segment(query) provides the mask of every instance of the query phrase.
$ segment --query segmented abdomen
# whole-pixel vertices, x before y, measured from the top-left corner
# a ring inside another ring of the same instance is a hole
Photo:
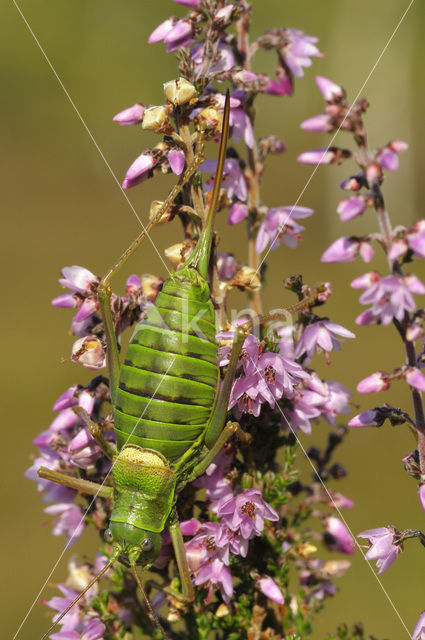
[[[216,363],[218,347],[215,340],[215,315],[205,280],[197,284],[170,278],[164,284],[154,306],[150,308],[145,318],[136,328],[128,348],[125,361],[121,368],[115,410],[115,427],[118,451],[126,443],[132,443],[158,451],[171,461],[176,461],[204,431],[213,407],[219,384],[219,370]]]

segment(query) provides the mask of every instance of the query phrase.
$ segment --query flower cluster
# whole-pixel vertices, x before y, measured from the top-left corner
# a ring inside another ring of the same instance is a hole
[[[359,171],[343,180],[339,188],[352,193],[338,204],[337,210],[342,222],[348,222],[372,209],[376,213],[379,230],[360,237],[347,235],[338,239],[323,253],[322,261],[328,263],[347,262],[359,256],[368,264],[374,256],[375,244],[384,250],[390,272],[384,276],[373,270],[355,278],[351,284],[352,288],[363,290],[358,302],[369,307],[356,317],[357,325],[394,325],[404,348],[405,362],[391,372],[378,371],[369,375],[358,383],[357,390],[364,394],[388,390],[393,380],[404,380],[409,387],[412,399],[413,415],[408,411],[392,407],[389,403],[363,412],[348,421],[351,427],[381,426],[387,418],[392,425],[408,424],[416,438],[417,450],[403,458],[406,470],[418,483],[418,492],[421,505],[425,510],[425,427],[423,403],[420,392],[425,390],[425,376],[420,370],[423,366],[423,344],[418,354],[416,343],[424,334],[423,320],[425,316],[423,308],[419,307],[416,297],[425,295],[425,285],[411,272],[405,273],[405,265],[425,256],[425,220],[419,220],[412,226],[392,226],[382,191],[385,173],[397,170],[399,166],[399,154],[407,149],[407,144],[396,139],[372,151],[368,146],[364,115],[370,105],[363,98],[350,107],[344,89],[330,80],[319,76],[316,81],[326,103],[326,111],[303,122],[301,126],[306,130],[332,134],[342,129],[351,134],[357,147],[353,150],[331,147],[305,152],[298,157],[299,162],[319,164],[341,163],[350,158],[357,163]],[[424,534],[416,529],[400,532],[391,526],[371,529],[358,534],[370,542],[365,558],[377,561],[378,573],[386,571],[402,551],[404,540],[413,537],[424,539]],[[414,640],[424,637],[422,613],[413,633]]]

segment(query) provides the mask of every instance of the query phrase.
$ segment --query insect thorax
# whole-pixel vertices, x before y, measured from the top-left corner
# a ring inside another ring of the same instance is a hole
[[[146,531],[159,532],[163,530],[173,504],[176,480],[175,475],[165,458],[151,449],[145,449],[131,444],[125,446],[114,460],[112,472],[114,481],[114,506],[111,516],[111,522],[125,523]]]

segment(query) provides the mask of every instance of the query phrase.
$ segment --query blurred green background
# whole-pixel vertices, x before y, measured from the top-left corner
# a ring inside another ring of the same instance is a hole
[[[0,7],[4,32],[0,43],[3,201],[2,268],[2,362],[3,386],[2,525],[0,532],[2,559],[2,637],[12,638],[63,550],[65,539],[53,537],[35,485],[22,477],[34,448],[30,441],[51,422],[53,401],[72,383],[89,379],[90,374],[60,360],[69,356],[72,339],[68,334],[71,312],[52,308],[49,300],[63,292],[57,282],[61,266],[80,264],[101,275],[140,230],[135,217],[11,0]],[[121,128],[111,122],[112,115],[137,101],[155,104],[163,102],[162,83],[176,76],[174,56],[165,54],[163,45],[147,46],[148,33],[170,14],[182,15],[185,9],[166,0],[91,0],[22,2],[21,9],[110,165],[120,180],[131,162],[155,139],[138,128]],[[258,134],[278,134],[288,146],[287,154],[270,160],[264,183],[263,201],[271,206],[293,204],[313,170],[294,161],[301,151],[327,144],[328,137],[301,131],[298,122],[321,111],[323,103],[314,82],[314,74],[324,75],[345,86],[351,99],[357,94],[407,6],[407,0],[319,0],[254,0],[254,36],[273,26],[296,27],[319,37],[321,50],[328,56],[315,60],[302,81],[297,81],[294,98],[259,98]],[[360,261],[339,266],[320,264],[320,255],[337,236],[376,229],[373,214],[343,226],[334,210],[341,196],[337,184],[354,168],[320,168],[299,203],[316,209],[298,251],[283,248],[269,255],[264,308],[292,302],[281,286],[283,277],[303,271],[306,282],[332,280],[334,295],[326,309],[332,319],[355,331],[359,340],[347,342],[340,353],[332,354],[332,367],[318,366],[320,373],[353,389],[359,379],[378,369],[390,370],[402,363],[403,354],[392,328],[356,328],[354,319],[361,309],[348,282],[367,269]],[[384,190],[393,224],[409,224],[422,215],[423,168],[425,161],[423,3],[415,2],[362,92],[372,104],[367,120],[372,145],[385,144],[390,138],[406,140],[410,146],[397,173],[388,175]],[[337,487],[356,502],[355,509],[344,513],[353,532],[392,523],[401,528],[425,528],[425,519],[417,498],[415,482],[404,474],[400,458],[415,446],[406,428],[353,431],[338,456],[350,473]],[[361,555],[355,554],[351,571],[336,582],[342,591],[328,603],[312,638],[320,640],[341,621],[363,620],[370,633],[395,640],[408,635]],[[425,554],[416,541],[411,541],[404,554],[381,579],[410,632],[425,604],[424,582]],[[127,194],[145,220],[150,201],[165,195],[171,179],[158,177]],[[46,608],[37,603],[17,636],[22,640],[38,639],[47,626]],[[219,222],[222,250],[233,250],[242,261],[247,257],[241,228],[227,228],[224,215]],[[61,582],[66,574],[66,561],[74,554],[92,554],[96,548],[96,537],[88,532],[60,561],[49,582]],[[164,273],[162,264],[147,242],[129,266],[134,272]],[[397,383],[387,394],[372,398],[353,396],[363,409],[388,401],[409,410],[409,399]],[[179,240],[176,225],[158,229],[152,236],[161,249]],[[273,71],[272,55],[259,57],[262,71]],[[305,444],[322,439],[328,427],[320,425]],[[372,266],[385,272],[385,263],[378,257]],[[49,598],[54,592],[46,587],[41,597]],[[425,277],[421,264],[416,272]]]

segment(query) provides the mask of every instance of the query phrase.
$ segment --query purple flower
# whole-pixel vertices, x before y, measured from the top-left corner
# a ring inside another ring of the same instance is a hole
[[[187,6],[194,8],[199,7],[201,4],[202,0],[172,0],[178,4],[179,4]]]
[[[425,611],[423,611],[420,616],[415,626],[412,637],[412,640],[425,640]]]
[[[249,213],[249,209],[247,205],[238,201],[236,201],[232,206],[229,213],[228,222],[231,226],[237,224],[243,220],[247,217]]]
[[[357,390],[361,393],[369,393],[378,392],[389,388],[390,382],[388,376],[385,372],[380,371],[373,374],[365,378],[359,382],[357,386]]]
[[[218,252],[217,255],[217,272],[219,280],[230,280],[234,277],[237,267],[237,263],[233,255],[233,254]]]
[[[164,39],[170,32],[177,21],[177,18],[173,17],[167,19],[158,26],[150,35],[147,42],[151,44],[160,42],[164,40]]]
[[[332,131],[334,127],[328,114],[320,114],[315,116],[314,116],[302,121],[300,127],[304,130],[312,132],[317,132],[321,133],[328,132],[328,133]]]
[[[121,125],[134,125],[138,124],[142,122],[146,106],[141,103],[136,103],[136,104],[120,112],[113,117],[113,121],[118,123]]]
[[[425,377],[418,368],[414,367],[407,367],[404,371],[404,377],[407,383],[411,386],[425,393]]]
[[[225,71],[230,71],[235,66],[236,62],[232,48],[225,44],[220,42],[217,49],[217,56],[213,64],[208,71],[210,74]],[[203,66],[205,49],[204,41],[194,46],[191,51],[191,56],[195,65],[195,74],[198,78],[204,67]]]
[[[268,598],[279,604],[284,604],[284,597],[281,591],[277,585],[272,579],[272,578],[266,575],[264,575],[257,580],[257,586],[262,593]]]
[[[179,149],[171,149],[168,154],[168,161],[170,165],[171,169],[175,175],[181,175],[184,168],[185,162],[185,157],[183,152]]]
[[[360,254],[365,262],[369,262],[373,256],[371,249],[367,241],[362,242],[358,239],[353,237],[341,237],[334,242],[324,253],[321,258],[321,262],[330,263],[347,262],[355,259]]]
[[[219,558],[215,558],[209,563],[202,565],[196,574],[193,583],[198,586],[206,583],[209,584],[209,590],[205,602],[209,602],[214,587],[218,587],[220,589],[223,600],[227,603],[231,600],[233,593],[233,580],[229,569]]]
[[[231,128],[231,134],[235,143],[238,144],[243,137],[246,144],[251,149],[254,145],[254,134],[251,121],[248,115],[242,109],[243,108],[236,108],[231,108],[230,111],[229,123]],[[237,97],[244,92],[236,92]]]
[[[207,469],[204,475],[194,481],[194,485],[199,488],[205,488],[207,497],[210,501],[209,510],[216,514],[218,503],[224,498],[233,497],[230,480],[225,477],[228,471],[233,458],[233,455],[226,452],[223,448],[216,457],[213,463]]]
[[[321,405],[323,402],[323,396],[312,391],[304,390],[291,401],[291,408],[283,409],[283,415],[282,426],[284,430],[290,429],[291,431],[295,432],[299,429],[305,433],[310,434],[312,430],[310,420],[316,418],[321,415]]]
[[[301,163],[318,165],[321,164],[328,164],[332,163],[335,159],[335,153],[332,149],[322,148],[311,150],[302,153],[298,156],[297,161]]]
[[[90,293],[92,289],[92,285],[97,285],[99,278],[83,267],[75,265],[71,267],[64,267],[62,270],[63,277],[59,281],[62,286],[80,294],[86,295]]]
[[[122,187],[124,189],[128,189],[141,183],[147,177],[149,173],[157,163],[157,160],[155,159],[150,151],[145,151],[134,161],[127,171]]]
[[[222,522],[233,531],[240,530],[240,534],[247,540],[257,535],[261,535],[264,528],[264,519],[275,521],[279,521],[279,516],[269,504],[263,500],[261,491],[254,489],[248,489],[235,497],[225,498],[219,504],[217,510],[218,517],[222,517]]]
[[[201,525],[200,530],[192,539],[185,544],[186,555],[191,572],[198,572],[199,567],[217,558],[227,565],[229,564],[229,546],[227,537],[220,536],[219,543],[218,537],[222,530],[222,526],[216,522],[206,522]]]
[[[338,382],[332,381],[327,381],[326,386],[326,396],[321,407],[322,414],[329,424],[334,425],[336,421],[337,414],[347,414],[352,413],[348,403],[349,399],[352,395],[348,389]]]
[[[69,450],[72,456],[73,461],[79,468],[87,469],[95,464],[95,463],[102,455],[100,448],[92,436],[88,433],[86,429],[81,429],[72,440],[69,446]]]
[[[264,352],[259,356],[257,370],[260,372],[261,376],[266,383],[270,391],[275,399],[280,399],[284,393],[288,397],[292,397],[294,388],[301,380],[309,378],[309,374],[297,363],[276,353]]]
[[[316,76],[316,83],[322,95],[326,102],[338,102],[345,97],[345,93],[344,89],[332,81],[326,78],[321,76]]]
[[[85,525],[82,512],[79,506],[71,503],[64,503],[60,504],[54,504],[45,508],[43,512],[57,516],[57,519],[53,528],[53,535],[66,535],[69,546],[72,544],[82,535]]]
[[[257,374],[247,376],[243,376],[236,379],[233,385],[229,402],[229,409],[235,408],[234,412],[237,418],[243,413],[248,413],[258,417],[261,410],[261,406],[264,401],[263,397],[259,394],[259,385],[264,390],[266,386],[259,378]]]
[[[418,255],[423,258],[425,258],[425,220],[418,220],[413,227],[412,232],[407,235],[407,239],[409,247]]]
[[[321,320],[306,327],[297,344],[295,352],[295,358],[297,359],[306,354],[306,358],[305,362],[309,362],[312,358],[315,351],[323,350],[326,355],[333,350],[340,350],[340,337],[345,338],[355,338],[355,334],[338,324],[334,323],[329,320]]]
[[[380,412],[375,409],[369,410],[355,416],[348,422],[348,426],[356,428],[369,427],[378,427],[382,425],[382,420],[380,417]]]
[[[55,402],[53,406],[53,411],[60,411],[76,405],[78,402],[76,395],[75,395],[78,389],[78,385],[74,385],[69,388],[63,393],[59,397]]]
[[[365,322],[363,313],[356,320],[357,324],[369,324],[380,321],[384,325],[390,324],[394,318],[401,322],[407,312],[415,311],[416,307],[412,293],[423,295],[425,292],[425,286],[414,276],[398,276],[393,275],[384,277],[370,287],[360,296],[359,301],[363,304],[368,304],[372,303],[372,307],[367,310],[370,314],[368,318],[369,322]]]
[[[403,549],[402,544],[396,540],[396,531],[391,527],[379,527],[381,528],[369,529],[357,535],[369,539],[370,547],[366,554],[366,559],[371,560],[377,560],[376,564],[379,570],[378,574],[383,573],[394,561]]]
[[[224,168],[222,184],[222,188],[226,190],[229,199],[235,198],[243,202],[247,200],[248,192],[246,183],[238,161],[234,158],[227,158],[224,164]],[[206,173],[215,173],[217,165],[217,160],[207,160],[200,164],[200,170]],[[212,189],[212,180],[211,183],[207,183],[204,187],[207,191]]]
[[[301,30],[295,29],[286,29],[287,33],[289,37],[289,41],[283,51],[286,63],[293,75],[299,78],[304,76],[303,67],[310,67],[312,63],[311,58],[314,57],[321,57],[321,53],[315,45],[315,43],[319,40],[315,37],[304,34]]]
[[[424,511],[425,511],[425,483],[421,483],[419,486],[418,490],[418,494],[421,505]]]
[[[300,233],[306,229],[294,221],[297,219],[311,216],[315,212],[307,207],[289,206],[275,208],[269,209],[264,220],[261,225],[256,240],[256,251],[261,254],[270,242],[270,249],[276,249],[281,242],[292,248],[296,248],[301,237]]]
[[[367,196],[357,195],[341,201],[337,208],[337,213],[339,214],[342,221],[347,221],[352,219],[358,216],[363,213],[367,205]]]
[[[325,520],[325,525],[326,531],[325,542],[328,549],[332,551],[338,551],[347,554],[353,554],[355,551],[355,543],[345,524],[338,518],[334,516],[328,516]]]
[[[80,640],[101,640],[106,630],[105,626],[99,619],[95,619],[90,621],[84,628],[83,633]]]

